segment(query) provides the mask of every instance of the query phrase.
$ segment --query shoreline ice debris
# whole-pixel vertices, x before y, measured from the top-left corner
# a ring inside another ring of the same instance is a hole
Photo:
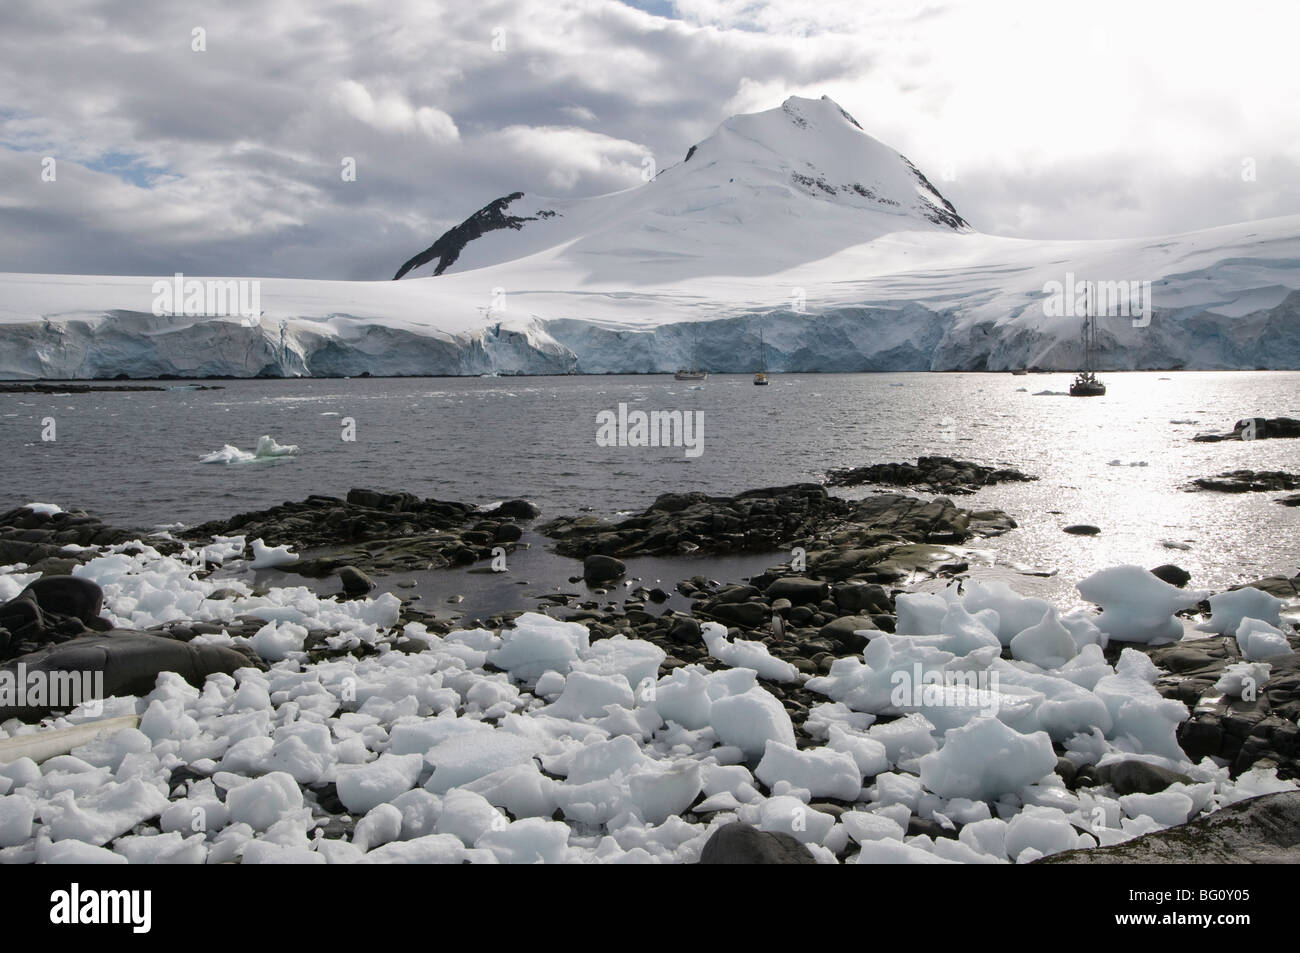
[[[725,668],[686,663],[660,674],[664,650],[631,637],[593,638],[585,625],[524,612],[505,630],[467,629],[436,635],[417,622],[401,623],[401,604],[391,593],[343,602],[297,587],[276,587],[259,596],[241,579],[196,577],[186,556],[165,556],[143,542],[109,546],[74,571],[104,588],[104,616],[120,627],[144,628],[185,619],[235,626],[253,616],[264,621],[249,640],[271,667],[210,676],[200,688],[164,672],[145,696],[104,699],[102,717],[139,716],[140,724],[38,764],[29,758],[0,765],[0,861],[401,863],[406,862],[694,862],[717,827],[735,821],[793,835],[821,862],[1019,863],[1071,848],[1118,843],[1254,795],[1297,788],[1262,767],[1231,778],[1226,765],[1188,760],[1175,735],[1189,710],[1155,688],[1161,672],[1145,653],[1127,646],[1112,666],[1101,650],[1107,636],[1166,635],[1175,608],[1200,595],[1146,584],[1132,566],[1102,572],[1079,584],[1103,606],[1103,614],[1069,613],[1000,585],[898,599],[912,634],[873,633],[860,655],[841,658],[801,688],[819,695],[799,733],[770,676],[783,674],[762,643],[728,639],[720,626],[704,626],[702,642]],[[1249,656],[1256,638],[1270,652],[1282,631],[1244,610],[1268,606],[1252,595],[1215,603]],[[1158,793],[1118,791],[1106,773],[1119,764],[1184,776]],[[1265,684],[1268,663],[1246,660],[1231,666],[1215,688],[1231,696]],[[300,651],[309,633],[334,649],[367,649],[313,662]],[[1063,780],[1059,751],[1074,769],[1096,771],[1097,785],[1072,788]],[[330,784],[356,824],[350,837],[338,835],[340,810],[321,797]],[[908,834],[917,820],[957,834],[956,838]],[[919,682],[922,692],[897,705],[899,676]],[[19,737],[38,729],[11,721],[0,724],[0,737]],[[52,720],[55,728],[88,722],[85,709]],[[221,631],[194,639],[228,644],[244,638]],[[23,576],[0,568],[1,589]],[[137,826],[156,816],[158,833]]]
[[[1101,607],[1103,611],[1095,621],[1096,627],[1115,641],[1155,645],[1182,640],[1184,628],[1173,613],[1194,607],[1212,595],[1210,591],[1180,589],[1165,582],[1140,566],[1124,565],[1102,570],[1077,583],[1076,588],[1085,599]]]

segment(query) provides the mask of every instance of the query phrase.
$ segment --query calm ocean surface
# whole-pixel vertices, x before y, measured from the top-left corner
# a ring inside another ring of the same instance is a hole
[[[1227,431],[1244,416],[1300,416],[1300,372],[1153,372],[1104,375],[1110,392],[1103,398],[1068,398],[1069,375],[948,374],[774,375],[768,388],[755,388],[747,376],[716,376],[699,385],[657,376],[461,379],[226,381],[222,390],[0,396],[0,507],[38,501],[88,509],[115,524],[143,527],[203,521],[318,493],[340,495],[357,486],[481,503],[518,496],[534,500],[548,516],[587,510],[604,515],[639,510],[664,491],[720,492],[819,479],[831,468],[939,454],[1020,468],[1040,481],[992,488],[957,502],[1007,510],[1023,528],[998,539],[973,542],[976,562],[1059,571],[1053,580],[1028,578],[1026,588],[1069,600],[1074,580],[1111,564],[1177,562],[1193,574],[1193,586],[1218,587],[1300,567],[1300,510],[1273,503],[1278,494],[1228,495],[1184,492],[1188,480],[1238,468],[1300,470],[1300,442],[1284,440],[1195,444],[1193,434]],[[631,410],[703,411],[703,454],[691,459],[682,448],[601,447],[596,443],[596,415],[623,403]],[[227,443],[251,451],[262,433],[301,449],[296,457],[229,465],[198,462]],[[1061,526],[1092,522],[1103,530],[1095,539],[1066,535]],[[42,420],[54,417],[57,440],[41,441]],[[344,417],[355,420],[355,442],[341,439]]]

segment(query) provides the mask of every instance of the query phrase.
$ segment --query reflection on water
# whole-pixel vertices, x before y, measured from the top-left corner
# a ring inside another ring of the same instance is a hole
[[[355,485],[482,503],[521,495],[538,503],[546,516],[588,510],[605,515],[642,508],[663,491],[719,492],[819,478],[831,467],[907,459],[935,453],[1018,467],[1043,479],[984,490],[963,505],[1005,508],[1023,528],[998,539],[973,543],[994,562],[1060,571],[1055,578],[1033,582],[1068,599],[1076,578],[1111,564],[1177,562],[1193,574],[1193,585],[1220,586],[1300,566],[1300,510],[1271,503],[1276,494],[1187,494],[1181,487],[1194,478],[1234,468],[1300,470],[1300,444],[1284,440],[1194,445],[1194,433],[1225,430],[1244,416],[1300,416],[1300,372],[1144,373],[1106,374],[1107,396],[1083,399],[1034,393],[1067,390],[1070,375],[949,374],[773,375],[769,388],[753,388],[748,376],[711,376],[704,385],[684,385],[668,376],[460,379],[229,381],[224,390],[0,396],[0,482],[8,505],[38,500],[88,508],[113,522],[140,525],[198,521],[321,493],[341,495]],[[595,415],[622,402],[648,410],[702,410],[705,422],[704,454],[688,459],[680,448],[599,447]],[[237,466],[200,465],[198,459],[228,443],[250,448],[262,433],[302,448],[293,461]],[[1060,532],[1069,523],[1096,523],[1103,533],[1091,539]],[[41,418],[58,421],[58,441],[40,442]],[[344,417],[355,420],[356,442],[340,440]]]

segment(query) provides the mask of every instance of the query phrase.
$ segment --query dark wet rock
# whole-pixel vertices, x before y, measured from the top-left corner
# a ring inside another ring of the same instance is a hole
[[[1163,581],[1179,588],[1184,588],[1191,579],[1190,573],[1178,566],[1171,564],[1164,564],[1149,570],[1152,574]]]
[[[831,486],[856,486],[866,484],[889,486],[919,487],[932,492],[957,495],[971,494],[983,487],[1000,483],[1033,481],[1038,478],[1011,468],[995,468],[942,456],[921,456],[916,463],[887,463],[829,471],[826,483]]]
[[[92,631],[105,631],[112,625],[100,616],[104,593],[95,581],[69,576],[47,576],[33,581],[11,600],[0,606],[0,660],[33,651],[47,644],[63,642]]]
[[[1055,772],[1062,780],[1066,784],[1067,788],[1074,789],[1076,786],[1076,781],[1078,770],[1078,766],[1067,758],[1062,757],[1058,757]]]
[[[770,608],[764,603],[758,602],[722,603],[711,601],[699,606],[696,610],[697,614],[712,618],[725,624],[747,629],[755,629],[766,624],[770,615]]]
[[[941,838],[957,839],[958,831],[953,827],[946,827],[936,821],[913,815],[908,821],[907,836],[927,836],[933,839]]]
[[[64,547],[71,545],[83,547],[122,544],[146,535],[138,531],[107,526],[100,519],[78,510],[69,510],[54,514],[38,513],[23,506],[0,515],[0,565],[24,562],[34,570],[56,574],[67,574],[73,566],[96,555],[93,551],[65,551]],[[171,541],[159,539],[150,541],[159,551],[167,553],[178,551],[181,546]]]
[[[599,554],[591,554],[584,559],[583,570],[583,577],[589,584],[606,582],[620,578],[626,574],[626,565],[620,560],[610,556]]]
[[[855,613],[866,611],[874,613],[891,612],[893,608],[887,590],[878,584],[844,583],[835,586],[833,590],[834,600],[840,610]]]
[[[267,668],[256,656],[227,646],[206,644],[195,645],[152,634],[116,630],[105,633],[80,637],[13,658],[0,667],[16,676],[21,664],[27,672],[103,673],[103,696],[145,695],[153,691],[159,672],[175,672],[199,688],[209,674],[220,672],[229,674],[246,667]],[[49,705],[32,705],[22,708],[0,707],[0,721],[13,716],[30,722],[52,711]]]
[[[1163,767],[1136,760],[1128,759],[1096,767],[1096,777],[1104,784],[1109,784],[1119,796],[1136,793],[1147,794],[1154,794],[1164,790],[1174,783],[1190,783],[1191,779],[1187,776]]]
[[[1155,685],[1163,696],[1183,702],[1190,710],[1190,717],[1178,727],[1177,738],[1185,753],[1195,762],[1208,755],[1227,763],[1233,777],[1261,762],[1276,765],[1280,778],[1300,778],[1300,751],[1296,743],[1296,721],[1300,716],[1300,653],[1269,660],[1271,668],[1268,680],[1259,686],[1254,698],[1243,699],[1222,695],[1213,687],[1228,665],[1240,661],[1240,653],[1232,637],[1218,637],[1183,642],[1157,647],[1139,646],[1165,673]],[[1283,625],[1293,648],[1300,650],[1300,638]]]
[[[337,571],[344,593],[349,596],[357,597],[364,596],[375,588],[375,583],[367,574],[353,566],[342,566]]]
[[[1200,478],[1193,481],[1192,486],[1201,490],[1226,493],[1237,493],[1300,490],[1300,476],[1283,471],[1253,471],[1246,468],[1222,473],[1213,478]]]
[[[494,534],[494,542],[516,542],[521,539],[523,531],[517,524],[511,523],[502,523],[496,527]]]
[[[529,501],[521,499],[507,500],[489,511],[488,515],[501,519],[507,519],[527,521],[536,518],[540,512],[537,506]]]
[[[1208,434],[1198,435],[1193,438],[1195,442],[1219,442],[1227,440],[1241,440],[1283,438],[1300,438],[1300,420],[1283,417],[1278,418],[1247,418],[1237,421],[1230,433],[1222,434]]]
[[[796,576],[780,577],[766,587],[765,594],[769,599],[786,599],[791,604],[800,604],[818,602],[824,598],[829,588],[826,582]]]
[[[1144,835],[1111,847],[1069,851],[1049,856],[1035,862],[1049,864],[1214,864],[1218,863],[1279,864],[1300,864],[1300,791],[1288,791],[1247,799],[1185,824]]]
[[[1063,528],[1063,532],[1074,535],[1091,536],[1098,535],[1101,531],[1099,527],[1088,524],[1075,524]]]
[[[288,567],[288,571],[311,577],[326,577],[348,564],[371,574],[448,568],[490,558],[496,545],[514,545],[498,536],[503,525],[494,519],[485,523],[483,514],[469,504],[420,498],[408,493],[387,493],[366,489],[352,489],[345,498],[317,495],[264,510],[239,514],[227,520],[210,521],[185,532],[187,538],[202,540],[215,535],[244,535],[250,539],[261,538],[269,545],[292,545],[300,549],[327,548],[329,552],[304,558]],[[489,516],[521,516],[531,505],[524,501],[511,501],[494,510]]]
[[[1300,598],[1300,573],[1294,577],[1276,576],[1267,577],[1246,584],[1230,587],[1233,590],[1248,587],[1257,588],[1285,600]]]
[[[854,653],[860,652],[866,645],[869,640],[867,636],[859,634],[861,630],[873,630],[877,628],[873,620],[863,616],[846,616],[830,621],[821,627],[818,634],[820,638],[829,640],[837,645],[845,652]]]
[[[816,860],[810,851],[789,834],[760,831],[748,824],[734,822],[718,827],[706,842],[702,850],[699,863],[704,864],[815,864]]]

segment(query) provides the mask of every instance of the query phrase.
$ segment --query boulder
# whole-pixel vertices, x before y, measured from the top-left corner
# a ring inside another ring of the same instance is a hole
[[[200,687],[208,675],[218,672],[232,674],[240,668],[267,668],[254,654],[221,645],[186,643],[161,636],[122,630],[115,630],[51,645],[7,661],[0,670],[13,673],[9,678],[16,679],[20,664],[28,676],[35,672],[102,673],[102,696],[144,695],[153,690],[159,672],[175,672],[195,687]],[[50,705],[30,705],[24,707],[0,706],[0,722],[13,716],[31,722],[54,710]]]
[[[792,604],[818,603],[825,597],[828,590],[827,583],[799,576],[780,577],[766,588],[765,594],[769,600],[781,598],[787,599]]]
[[[364,596],[375,588],[375,583],[366,573],[352,566],[343,566],[336,570],[344,593],[349,596],[356,597]]]
[[[626,575],[626,566],[621,560],[607,555],[594,554],[585,557],[583,567],[583,579],[590,584],[595,584],[614,580]]]
[[[816,860],[808,849],[791,835],[778,832],[764,832],[748,824],[734,822],[718,827],[705,843],[699,860],[699,864],[815,864]]]
[[[819,630],[819,638],[830,640],[848,652],[860,652],[870,640],[866,636],[859,634],[860,630],[874,630],[878,628],[871,618],[863,616],[844,616],[827,623]]]
[[[1171,564],[1164,564],[1149,570],[1153,575],[1166,582],[1179,588],[1184,588],[1191,579],[1190,573],[1178,566]]]

